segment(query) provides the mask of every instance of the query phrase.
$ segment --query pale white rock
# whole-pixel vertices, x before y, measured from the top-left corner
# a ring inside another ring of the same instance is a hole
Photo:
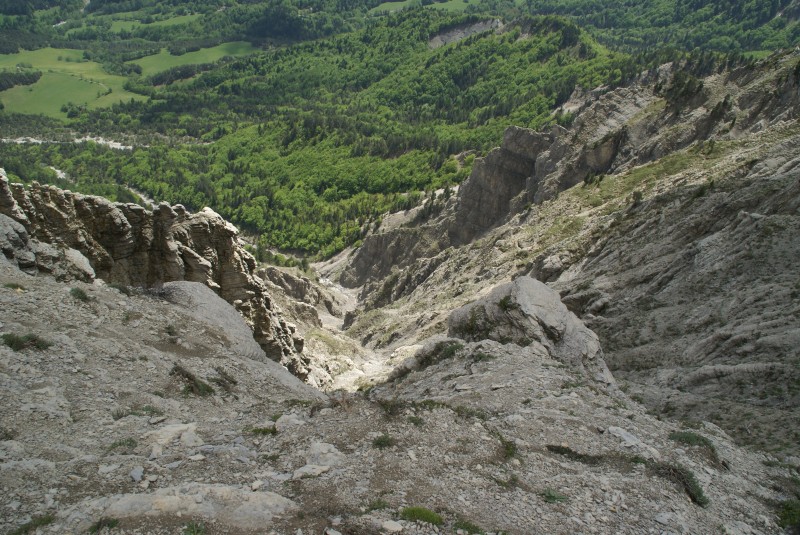
[[[402,532],[404,528],[400,523],[393,520],[387,520],[381,524],[381,529],[389,533],[398,533]]]
[[[136,466],[130,471],[129,475],[134,482],[139,482],[141,481],[144,474],[144,468],[141,466]]]
[[[309,464],[295,470],[292,475],[293,480],[301,479],[307,477],[315,477],[320,475],[329,471],[331,467],[324,465],[313,465]]]
[[[306,453],[306,462],[310,465],[336,466],[344,462],[346,458],[346,456],[337,450],[336,447],[331,444],[318,442],[314,442],[309,447]]]
[[[169,487],[156,490],[148,494],[127,494],[91,499],[77,504],[70,509],[78,511],[102,511],[105,515],[120,519],[167,515],[199,517],[208,520],[214,520],[228,526],[244,530],[262,530],[270,526],[274,517],[295,509],[297,504],[286,498],[271,492],[254,493],[237,487],[219,484],[188,483],[177,487]],[[78,526],[81,533],[91,526],[91,519],[87,519]],[[68,510],[64,516],[70,515]]]
[[[120,468],[120,464],[112,464],[104,465],[106,464],[101,464],[98,468],[98,473],[102,475],[106,475]]]
[[[279,432],[283,432],[292,427],[303,425],[307,422],[293,414],[285,414],[280,417],[275,423],[275,429]]]

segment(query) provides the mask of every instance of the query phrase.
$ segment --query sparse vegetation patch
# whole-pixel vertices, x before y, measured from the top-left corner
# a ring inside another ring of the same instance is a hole
[[[7,333],[2,335],[2,338],[5,345],[16,351],[20,351],[26,349],[32,349],[43,350],[52,346],[52,342],[46,340],[35,334],[18,335],[14,333]]]
[[[176,364],[170,372],[170,375],[174,375],[184,380],[185,385],[183,391],[184,395],[194,395],[203,397],[211,395],[215,392],[213,387],[200,379],[193,373],[182,366]]]
[[[372,444],[374,448],[381,449],[385,449],[393,446],[398,442],[394,438],[385,433],[373,439]]]
[[[46,526],[52,523],[56,518],[52,515],[49,514],[37,517],[10,532],[9,535],[28,535],[36,532],[38,528]]]
[[[85,302],[91,301],[88,295],[83,289],[79,288],[70,288],[70,295],[74,298],[80,301]]]
[[[400,511],[400,517],[405,520],[412,521],[419,521],[438,526],[442,525],[444,522],[442,517],[438,514],[430,510],[423,507],[406,507]]]

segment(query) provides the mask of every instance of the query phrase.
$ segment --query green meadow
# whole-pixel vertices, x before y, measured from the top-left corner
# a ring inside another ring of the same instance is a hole
[[[70,102],[78,105],[85,104],[92,108],[108,106],[121,100],[144,99],[145,97],[123,90],[125,77],[106,73],[98,62],[84,61],[82,51],[66,49],[43,48],[38,50],[21,52],[16,54],[0,55],[0,69],[14,69],[19,64],[29,65],[43,73],[42,77],[37,83],[30,86],[18,86],[0,93],[0,99],[8,111],[22,113],[43,114],[51,117],[64,118],[65,114],[60,111],[61,106]]]
[[[431,3],[424,6],[428,8],[438,9],[450,12],[461,12],[471,5],[478,5],[481,0],[447,0],[449,1],[438,3]],[[385,2],[369,10],[370,14],[386,12],[391,12],[421,4],[421,0],[403,0],[401,1],[393,1]]]
[[[138,18],[132,18],[114,17],[111,24],[111,31],[117,33],[124,31],[132,31],[137,28],[151,26],[171,26],[189,23],[198,19],[203,15],[197,14],[176,16],[162,20],[158,20],[148,24],[142,24]]]
[[[178,66],[190,64],[212,63],[226,56],[243,56],[259,50],[247,42],[238,41],[225,43],[217,46],[187,53],[179,56],[171,55],[165,48],[158,54],[144,57],[130,62],[141,66],[143,75],[148,76]]]

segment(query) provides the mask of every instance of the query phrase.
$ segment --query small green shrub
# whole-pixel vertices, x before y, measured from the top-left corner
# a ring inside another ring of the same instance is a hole
[[[550,488],[547,488],[540,494],[547,503],[557,503],[567,501],[568,497]]]
[[[386,501],[379,498],[372,501],[368,504],[367,509],[368,512],[385,509],[389,507],[389,505]]]
[[[2,337],[4,344],[13,350],[18,351],[29,348],[33,349],[42,350],[49,348],[52,344],[52,343],[34,334],[27,334],[22,336],[12,333],[7,333],[2,335]]]
[[[727,463],[721,460],[715,447],[709,439],[697,433],[690,431],[680,431],[676,432],[672,432],[669,436],[670,439],[680,443],[692,446],[696,446],[704,450],[704,451],[707,456],[715,465],[727,468]]]
[[[516,443],[514,441],[505,439],[503,436],[498,433],[495,433],[496,438],[500,441],[500,445],[499,449],[498,454],[501,460],[506,461],[510,460],[517,455],[518,451]]]
[[[120,521],[116,519],[103,517],[98,520],[98,521],[91,525],[88,531],[89,533],[93,534],[101,532],[104,528],[112,529],[117,527]]]
[[[15,290],[25,290],[24,286],[18,283],[10,282],[12,283],[6,283],[2,286],[5,288]]]
[[[377,403],[381,408],[387,416],[395,416],[400,414],[408,405],[405,401],[394,398],[395,399],[381,399],[377,400]]]
[[[185,526],[183,530],[183,535],[205,535],[206,531],[204,523],[191,522]]]
[[[172,324],[168,324],[165,328],[165,333],[169,336],[177,336],[178,332],[176,327]]]
[[[374,448],[381,449],[385,449],[395,445],[397,441],[392,437],[385,433],[373,439],[372,445]]]
[[[471,360],[474,362],[480,362],[492,360],[496,359],[496,357],[492,355],[485,353],[482,352],[478,352],[471,355]]]
[[[83,290],[79,288],[70,288],[70,295],[74,298],[83,302],[87,302],[91,300],[87,293]]]
[[[511,295],[507,295],[500,299],[498,303],[498,307],[505,312],[508,312],[515,309],[519,308],[519,305],[513,301]]]
[[[507,480],[503,480],[498,478],[493,478],[494,481],[500,486],[505,489],[509,489],[517,487],[520,485],[520,480],[516,474],[511,474]]]
[[[408,521],[419,521],[438,526],[443,524],[444,522],[442,517],[436,513],[428,509],[421,507],[407,507],[401,510],[400,515],[401,518]]]
[[[409,416],[408,419],[409,422],[418,427],[424,426],[425,422],[426,421],[422,418],[417,416]]]
[[[485,533],[483,529],[469,521],[464,519],[460,519],[455,522],[453,527],[457,530],[461,530],[471,535],[482,535]]]
[[[170,375],[176,375],[183,379],[185,383],[183,391],[184,395],[196,395],[202,397],[212,395],[214,392],[214,388],[210,385],[197,377],[193,373],[181,366],[176,364],[170,372]]]
[[[547,445],[546,449],[551,452],[564,456],[571,460],[589,465],[593,465],[600,464],[602,457],[593,455],[579,453],[566,446],[556,445]]]
[[[49,514],[37,517],[8,533],[8,535],[27,535],[36,532],[38,528],[51,524],[55,519],[54,515]]]
[[[800,500],[796,499],[792,499],[782,503],[779,512],[779,525],[784,528],[793,528],[796,533],[800,527]]]
[[[677,484],[683,488],[693,502],[702,507],[705,507],[711,502],[705,495],[699,483],[693,473],[688,469],[679,465],[672,465],[664,463],[654,463],[652,467],[656,474]]]

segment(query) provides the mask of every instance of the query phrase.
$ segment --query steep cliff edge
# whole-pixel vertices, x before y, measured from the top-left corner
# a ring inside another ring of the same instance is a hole
[[[87,196],[36,184],[29,188],[10,183],[3,171],[0,175],[0,239],[4,254],[22,269],[32,273],[41,271],[54,274],[59,279],[76,279],[88,281],[98,277],[109,283],[148,288],[160,286],[167,282],[184,280],[202,283],[211,288],[238,310],[253,330],[255,338],[270,359],[279,361],[299,377],[304,378],[310,373],[308,357],[302,354],[304,342],[293,324],[286,321],[274,303],[264,282],[255,275],[256,261],[239,244],[235,227],[208,208],[196,214],[188,213],[180,204],[172,208],[164,202],[151,212],[138,205],[113,203],[99,197]]]
[[[800,383],[797,373],[800,321],[798,314],[800,267],[794,260],[800,254],[798,196],[800,133],[797,122],[800,99],[800,56],[794,52],[775,55],[759,64],[692,80],[668,66],[644,75],[633,86],[587,94],[577,92],[569,108],[576,114],[571,126],[540,133],[510,129],[501,150],[490,154],[461,187],[456,199],[432,222],[387,231],[366,241],[343,273],[365,283],[361,295],[368,311],[354,318],[348,331],[369,346],[394,350],[446,332],[448,311],[484,296],[487,287],[527,274],[559,290],[566,305],[598,333],[609,367],[627,388],[660,414],[684,420],[711,420],[734,434],[739,441],[797,456]],[[482,219],[469,216],[491,190],[505,191],[502,204],[488,204],[491,217]],[[432,250],[424,236],[456,236],[463,228],[470,239],[461,245],[458,239],[445,239],[446,247]],[[394,254],[403,268],[389,274],[364,267],[389,265]],[[396,247],[413,234],[425,247]],[[510,165],[493,165],[498,155],[513,153]],[[531,172],[522,188],[520,164]],[[372,247],[371,240],[387,245],[382,251]],[[371,264],[368,254],[384,254]],[[522,139],[528,150],[510,142]]]

